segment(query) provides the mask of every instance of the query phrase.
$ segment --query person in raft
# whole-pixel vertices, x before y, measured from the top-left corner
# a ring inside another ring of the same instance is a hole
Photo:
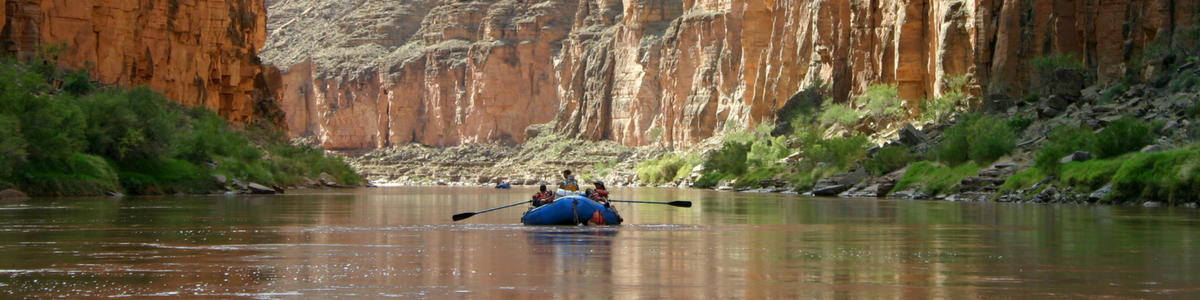
[[[562,171],[563,176],[563,180],[560,184],[561,188],[574,192],[579,191],[579,186],[575,178],[571,173],[570,169]]]
[[[532,198],[532,203],[534,207],[537,207],[552,202],[555,198],[553,193],[547,190],[546,185],[541,185],[539,192],[535,193]]]
[[[596,201],[603,204],[607,204],[609,197],[608,198],[609,193],[604,185],[602,181],[595,181],[593,183],[595,187],[594,191],[589,195],[589,199]]]

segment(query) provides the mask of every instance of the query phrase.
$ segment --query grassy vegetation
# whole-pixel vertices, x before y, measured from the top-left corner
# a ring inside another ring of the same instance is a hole
[[[909,166],[902,179],[896,186],[894,190],[905,190],[918,185],[922,186],[921,191],[930,195],[936,195],[956,192],[962,180],[968,177],[976,175],[980,168],[974,163],[966,163],[953,167],[949,167],[926,161],[914,163]]]
[[[679,179],[685,178],[695,166],[699,164],[699,160],[696,155],[688,156],[682,156],[675,154],[666,154],[658,158],[646,161],[639,164],[636,171],[640,180],[644,182],[657,184],[673,182]]]
[[[1128,91],[1128,87],[1123,83],[1119,82],[1114,84],[1108,88],[1103,92],[1101,94],[1097,101],[1101,105],[1109,103],[1118,96],[1122,95]]]
[[[86,70],[69,71],[59,70],[54,60],[60,49],[45,50],[31,62],[19,62],[12,58],[0,58],[0,182],[37,196],[72,195],[98,195],[108,191],[122,191],[133,194],[199,193],[219,189],[211,176],[218,174],[239,180],[285,185],[302,183],[304,176],[316,178],[322,171],[334,175],[344,184],[356,184],[362,181],[347,164],[337,158],[328,157],[319,149],[291,146],[269,125],[249,125],[246,131],[235,130],[213,111],[203,108],[188,108],[166,100],[162,95],[146,87],[126,88],[99,88],[91,81]],[[61,87],[50,84],[61,81]]]
[[[1126,117],[1109,124],[1104,131],[1097,133],[1086,127],[1075,127],[1063,126],[1053,129],[1047,136],[1048,140],[1036,154],[1036,160],[1035,167],[1047,174],[1058,174],[1061,158],[1078,151],[1088,151],[1098,158],[1102,159],[1115,157],[1127,153],[1137,151],[1154,141],[1154,130],[1157,125],[1140,121],[1136,118]]]
[[[1079,70],[1083,70],[1084,66],[1081,60],[1077,58],[1072,54],[1065,54],[1055,53],[1049,55],[1033,58],[1030,62],[1036,72],[1044,77],[1041,78],[1051,78],[1049,77],[1055,70],[1063,68]]]
[[[1118,203],[1152,201],[1179,204],[1200,201],[1200,145],[1188,148],[1156,153],[1144,153],[1136,152],[1109,159],[1094,160],[1083,162],[1073,162],[1062,166],[1059,174],[1052,184],[1075,186],[1085,193],[1098,189],[1109,183],[1113,184],[1113,191],[1100,201]],[[1001,192],[1027,188],[1048,177],[1040,168],[1032,168],[1013,175],[1001,188]]]
[[[867,160],[864,166],[866,169],[876,176],[882,176],[905,167],[914,160],[909,147],[898,146],[896,147],[887,147],[879,149],[875,156]]]
[[[953,114],[959,105],[967,96],[966,92],[968,81],[964,75],[945,79],[947,90],[942,96],[932,99],[925,99],[920,102],[920,108],[922,112],[920,121],[931,121],[939,123],[944,121]]]
[[[958,123],[945,131],[942,142],[935,148],[934,153],[938,161],[949,166],[956,166],[972,160],[980,165],[988,165],[1000,158],[1011,153],[1016,147],[1016,135],[1007,122],[991,115],[966,114],[959,117]]]

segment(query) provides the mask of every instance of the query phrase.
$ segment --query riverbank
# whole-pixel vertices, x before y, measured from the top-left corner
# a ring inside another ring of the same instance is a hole
[[[166,100],[162,94],[146,87],[105,86],[91,79],[87,69],[71,70],[58,67],[51,54],[44,54],[26,61],[0,57],[0,190],[13,189],[35,197],[50,196],[140,195],[238,193],[279,193],[286,187],[326,187],[359,186],[365,182],[341,159],[309,145],[289,143],[274,123],[267,120],[255,120],[235,128],[215,111],[202,107],[189,107]]]
[[[1196,63],[1174,65],[1150,84],[1117,83],[1082,87],[1082,72],[1063,65],[1046,72],[1057,80],[1043,89],[1048,96],[1033,94],[1020,100],[994,96],[984,100],[964,92],[975,88],[967,79],[948,85],[957,90],[942,98],[922,101],[918,109],[903,109],[893,86],[878,86],[848,104],[822,101],[820,85],[808,88],[782,108],[774,125],[761,125],[750,131],[732,131],[691,148],[670,150],[660,147],[629,148],[607,142],[568,140],[532,126],[529,143],[514,146],[470,145],[440,149],[415,146],[378,150],[353,159],[355,166],[374,182],[413,185],[444,185],[543,184],[555,182],[561,169],[574,169],[585,181],[600,180],[616,185],[707,188],[751,192],[780,192],[827,196],[941,200],[1046,203],[1097,203],[1196,206],[1200,189],[1200,126],[1196,125],[1200,110]]]

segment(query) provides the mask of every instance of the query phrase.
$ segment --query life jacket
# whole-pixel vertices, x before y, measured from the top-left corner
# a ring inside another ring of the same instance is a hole
[[[578,191],[579,189],[578,183],[572,178],[568,178],[563,181],[563,189],[565,189],[571,191]]]

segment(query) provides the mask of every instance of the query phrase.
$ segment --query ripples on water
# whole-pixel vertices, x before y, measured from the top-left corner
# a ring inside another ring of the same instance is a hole
[[[483,188],[382,188],[355,190],[303,191],[277,197],[156,197],[45,199],[0,203],[0,298],[77,298],[148,297],[294,299],[331,298],[436,298],[509,299],[539,298],[694,299],[830,299],[1095,298],[1198,298],[1200,259],[1196,230],[1200,217],[1196,209],[799,198],[790,196],[665,189],[621,189],[614,192],[632,199],[652,201],[693,200],[694,208],[647,205],[618,205],[628,225],[601,227],[536,227],[519,225],[521,207],[486,213],[455,223],[450,215],[518,202],[533,190],[501,191]]]

